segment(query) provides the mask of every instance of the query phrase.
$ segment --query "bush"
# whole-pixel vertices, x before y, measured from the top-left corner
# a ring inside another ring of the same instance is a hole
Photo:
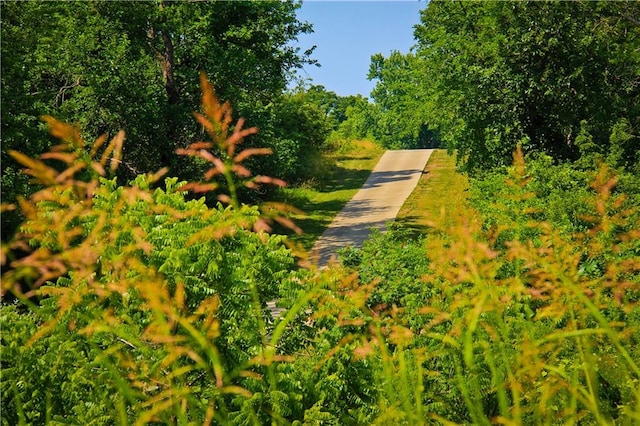
[[[87,153],[76,129],[48,117],[53,134],[63,142],[38,160],[12,153],[45,188],[20,204],[28,219],[9,248],[32,251],[23,258],[12,260],[11,269],[2,273],[3,292],[12,291],[22,307],[2,306],[3,326],[3,422],[11,424],[51,421],[90,424],[97,422],[127,424],[131,422],[226,422],[242,405],[242,396],[247,397],[251,380],[272,368],[274,343],[266,344],[274,322],[265,303],[277,296],[281,283],[295,276],[293,254],[284,246],[284,237],[267,235],[264,231],[272,218],[289,225],[287,218],[262,214],[276,210],[240,205],[237,196],[238,184],[250,187],[279,181],[262,176],[251,177],[241,161],[266,151],[253,149],[235,153],[236,146],[255,129],[242,129],[242,121],[229,133],[230,108],[217,102],[207,81],[203,79],[203,115],[196,115],[214,142],[199,142],[181,152],[209,161],[208,180],[220,175],[229,193],[218,196],[228,207],[207,208],[203,198],[186,200],[186,190],[197,192],[211,191],[217,184],[209,181],[186,184],[166,178],[163,188],[153,189],[164,172],[139,177],[128,186],[118,186],[115,179],[106,179],[107,170],[115,170],[122,148],[122,132],[103,148],[105,138],[98,139]],[[53,159],[67,164],[61,173],[44,162]],[[13,255],[3,247],[3,261]],[[214,147],[221,153],[221,158],[211,154]]]

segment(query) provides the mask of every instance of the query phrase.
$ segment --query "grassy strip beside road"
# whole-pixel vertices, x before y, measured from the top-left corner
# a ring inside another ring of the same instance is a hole
[[[305,250],[310,250],[317,239],[331,222],[336,215],[363,185],[385,150],[375,143],[368,141],[354,141],[326,162],[331,165],[324,176],[309,184],[294,188],[286,188],[280,191],[280,200],[294,206],[302,211],[304,215],[293,216],[294,221],[303,229],[304,234],[299,236],[294,235],[290,238],[296,243],[300,243]]]
[[[363,185],[385,150],[378,145],[368,141],[355,141],[326,162],[332,165],[325,174],[312,183],[293,188],[281,189],[280,200],[300,209],[305,214],[293,216],[294,221],[304,230],[303,236],[291,235],[291,240],[301,245],[305,250],[309,250],[336,215]],[[466,176],[456,172],[455,157],[447,154],[446,150],[435,150],[427,164],[418,184],[399,212],[396,223],[412,230],[416,235],[432,232],[432,221],[445,226],[455,223],[456,218],[469,210],[467,199],[469,185]]]
[[[447,155],[447,150],[439,149],[433,152],[416,187],[402,207],[396,219],[396,223],[412,230],[416,234],[425,234],[433,231],[432,222],[444,226],[453,224],[465,212],[468,218],[469,208],[467,201],[469,184],[466,175],[456,172],[455,155]]]

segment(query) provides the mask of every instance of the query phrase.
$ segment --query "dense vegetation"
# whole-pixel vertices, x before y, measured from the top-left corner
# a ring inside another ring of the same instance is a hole
[[[316,147],[324,138],[317,120],[311,126],[304,121],[317,119],[313,113],[298,111],[296,103],[281,95],[295,69],[310,61],[308,52],[300,52],[290,44],[299,34],[311,31],[311,25],[297,21],[295,12],[299,6],[292,2],[168,2],[164,1],[135,3],[102,1],[77,2],[2,2],[2,175],[3,199],[9,203],[32,192],[32,188],[19,172],[19,166],[7,153],[7,149],[17,149],[32,157],[46,151],[53,141],[47,138],[39,119],[42,114],[49,114],[63,121],[77,123],[86,135],[114,134],[127,128],[127,142],[118,172],[119,182],[125,183],[139,174],[151,172],[166,166],[181,179],[194,179],[203,172],[197,163],[176,158],[174,151],[196,141],[203,136],[202,128],[192,120],[192,112],[198,108],[198,74],[204,70],[215,82],[220,99],[231,101],[240,114],[262,131],[246,141],[247,145],[272,147],[278,161],[264,161],[253,164],[257,172],[276,175],[293,180],[306,177],[314,170],[298,167],[302,146]],[[2,229],[4,235],[12,234],[19,218],[9,214],[3,216]],[[319,128],[313,134],[299,131],[305,127]],[[300,123],[297,128],[288,127],[289,122]]]
[[[592,136],[593,148],[601,153],[616,152],[620,162],[634,166],[640,163],[636,145],[629,139],[609,138],[614,128],[619,132],[634,133],[639,127],[640,31],[640,7],[637,2],[457,2],[433,1],[422,13],[422,23],[415,28],[416,52],[405,55],[395,52],[387,58],[378,55],[373,58],[371,76],[380,80],[373,94],[375,102],[403,119],[403,135],[411,131],[416,136],[423,125],[435,131],[449,148],[455,149],[467,170],[490,169],[498,165],[508,165],[516,145],[521,144],[525,153],[543,152],[558,160],[574,160],[581,155],[578,140],[580,133],[587,132]]]
[[[3,201],[18,201],[3,205],[1,378],[2,424],[630,424],[640,421],[640,176],[638,165],[640,8],[637,3],[581,2],[430,2],[415,33],[419,48],[412,54],[374,55],[370,76],[379,80],[371,103],[360,97],[341,98],[317,85],[282,94],[287,72],[307,59],[285,43],[309,28],[295,20],[295,4],[262,2],[142,3],[138,6],[100,1],[73,3],[2,3]],[[320,271],[307,265],[273,229],[299,230],[289,219],[290,207],[273,201],[268,187],[285,185],[272,175],[302,182],[323,167],[323,150],[339,149],[342,141],[367,135],[388,147],[429,147],[441,140],[458,153],[461,166],[472,173],[468,203],[424,235],[398,225],[341,255],[342,262]],[[80,123],[87,134],[109,133],[88,144],[77,128],[45,115],[52,140],[41,139],[35,119],[43,112]],[[21,210],[19,232],[6,237],[5,216]],[[266,302],[276,299],[287,311],[274,319]],[[233,122],[229,99],[247,119]],[[203,75],[196,89],[199,68],[207,69],[217,93]],[[174,86],[170,84],[170,50],[175,61]],[[200,112],[191,117],[201,92]]]

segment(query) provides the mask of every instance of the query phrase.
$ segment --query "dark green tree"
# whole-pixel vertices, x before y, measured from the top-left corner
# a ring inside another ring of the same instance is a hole
[[[313,177],[320,157],[327,137],[333,126],[333,122],[328,104],[323,104],[309,98],[307,91],[282,95],[273,106],[273,114],[274,136],[266,141],[266,145],[273,149],[274,153],[263,165],[270,165],[270,169],[260,173],[271,175],[276,175],[292,183],[296,183]]]
[[[405,54],[395,50],[387,59],[381,54],[372,55],[368,78],[378,82],[372,92],[372,96],[376,103],[380,107],[381,115],[374,132],[376,138],[385,146],[391,148],[421,148],[438,145],[434,133],[429,131],[424,112],[425,101],[422,89],[423,74],[421,60],[411,53]]]
[[[337,130],[333,133],[332,137],[336,139],[350,140],[357,139],[376,139],[376,130],[380,121],[380,107],[376,104],[371,102],[366,98],[359,95],[350,97],[349,102],[344,113],[345,118],[339,125]]]
[[[357,105],[361,105],[363,101],[366,102],[366,99],[360,95],[338,96],[334,91],[329,91],[322,85],[309,85],[311,86],[298,88],[295,91],[296,95],[302,98],[307,103],[315,104],[324,114],[327,118],[333,130],[336,130],[341,123],[348,119],[347,111],[349,107],[353,107]]]
[[[191,114],[199,104],[198,74],[203,70],[208,74],[221,99],[232,101],[237,113],[263,129],[275,129],[267,104],[282,93],[294,69],[307,61],[308,52],[301,53],[291,42],[300,34],[312,30],[309,24],[298,21],[295,13],[300,4],[293,1],[277,2],[254,1],[230,2],[114,2],[97,0],[82,2],[2,2],[2,184],[3,202],[31,192],[27,182],[18,174],[18,166],[6,155],[7,149],[17,149],[29,155],[40,154],[50,143],[38,123],[41,114],[49,114],[66,121],[77,123],[86,134],[94,137],[103,133],[115,134],[119,129],[128,128],[126,147],[119,172],[124,179],[169,165],[174,174],[185,179],[200,174],[191,160],[175,159],[174,150],[202,137],[202,129],[193,122]],[[3,214],[3,234],[11,234],[16,221]],[[247,144],[270,145],[256,139]]]
[[[622,119],[636,135],[640,125],[640,85],[640,5],[636,2],[454,2],[432,1],[422,13],[422,23],[416,27],[415,35],[418,41],[417,55],[423,62],[423,81],[426,119],[438,128],[449,147],[457,149],[461,159],[471,171],[510,163],[515,144],[521,143],[526,152],[534,151],[548,153],[556,159],[577,159],[580,154],[575,142],[583,120],[587,122],[594,142],[603,154],[609,151],[611,129]],[[634,163],[638,161],[637,144],[627,143],[621,155],[621,163]]]

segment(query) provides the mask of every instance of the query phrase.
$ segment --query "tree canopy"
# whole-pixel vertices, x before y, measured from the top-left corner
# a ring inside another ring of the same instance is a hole
[[[435,0],[422,11],[421,22],[415,29],[417,45],[414,53],[404,55],[394,52],[387,59],[378,54],[372,58],[371,77],[379,80],[373,96],[387,113],[386,119],[407,134],[416,134],[422,124],[436,130],[449,148],[456,149],[467,170],[478,170],[509,164],[516,145],[521,144],[526,152],[544,152],[559,160],[574,160],[580,157],[579,134],[588,134],[598,152],[606,156],[611,150],[618,151],[619,163],[629,165],[638,163],[637,133],[640,128],[640,5],[636,2],[469,2]],[[631,136],[622,138],[612,136],[614,127]]]
[[[378,140],[385,146],[393,148],[419,148],[432,147],[438,143],[433,132],[429,132],[429,127],[423,111],[426,105],[421,88],[423,77],[419,59],[413,54],[403,54],[394,50],[387,59],[381,54],[373,55],[368,75],[369,79],[377,79],[378,83],[372,92],[372,96],[381,112],[380,117],[374,132]]]
[[[199,103],[198,75],[202,70],[208,74],[221,98],[232,102],[240,114],[264,130],[261,138],[277,132],[270,102],[282,93],[293,71],[309,60],[310,51],[302,52],[291,43],[299,34],[311,31],[311,25],[298,20],[295,13],[300,4],[293,1],[275,2],[254,1],[232,2],[135,2],[88,1],[84,2],[2,2],[2,176],[3,198],[8,202],[30,191],[25,179],[19,175],[17,165],[6,153],[8,149],[18,149],[32,155],[44,152],[49,143],[39,121],[40,115],[49,114],[79,125],[83,132],[94,137],[103,133],[115,134],[119,129],[130,129],[119,172],[125,179],[169,165],[176,175],[187,178],[195,175],[194,162],[175,159],[174,151],[202,137],[202,131],[190,116]],[[253,144],[273,145],[273,140],[261,140]]]

